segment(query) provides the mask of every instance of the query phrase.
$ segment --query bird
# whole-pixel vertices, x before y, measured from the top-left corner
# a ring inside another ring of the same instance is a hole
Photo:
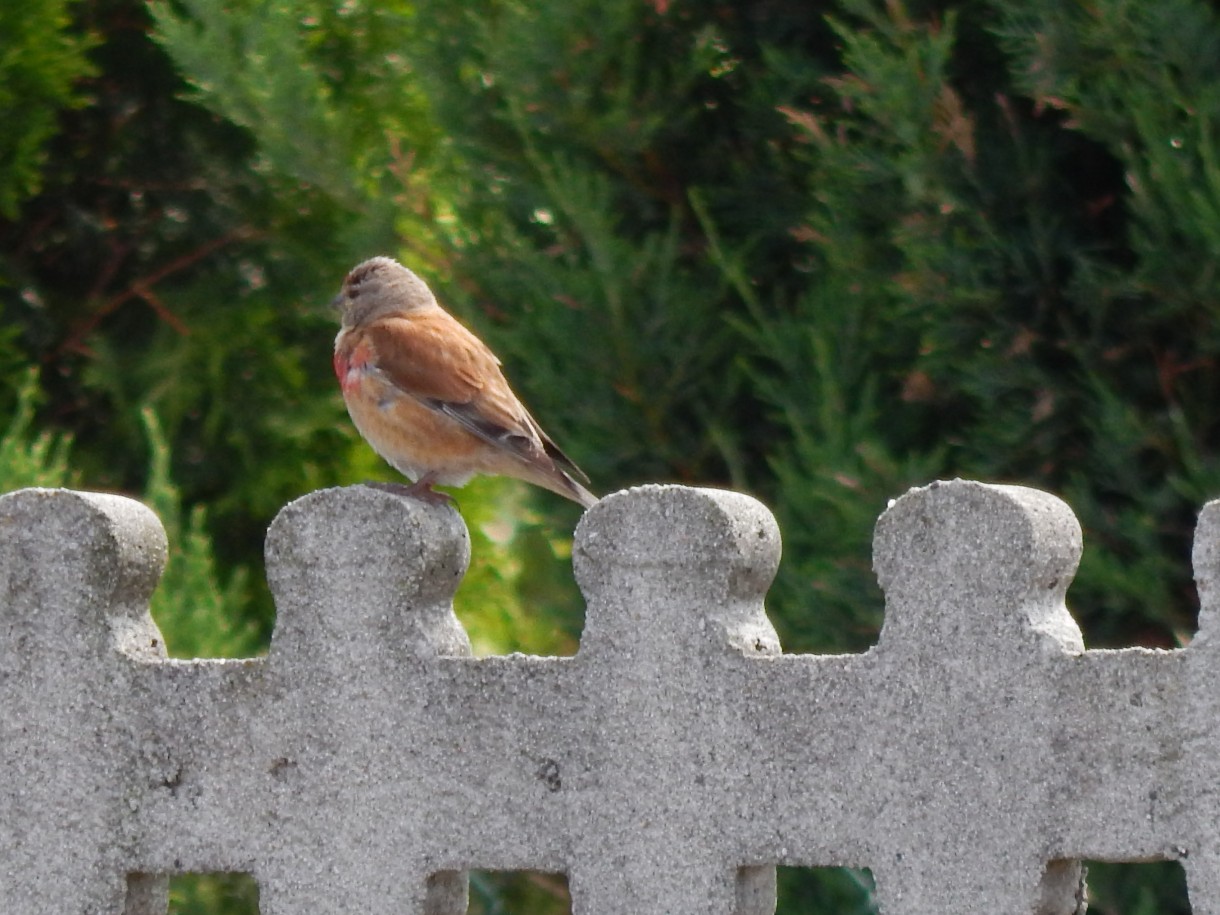
[[[568,498],[588,510],[598,500],[583,484],[589,479],[546,434],[511,389],[492,350],[441,306],[425,281],[391,257],[377,256],[359,263],[346,276],[332,304],[341,314],[341,326],[335,341],[333,365],[349,415],[360,434],[382,458],[413,482],[404,492],[431,504],[448,504],[453,498],[432,486],[462,486],[478,473],[518,478]]]

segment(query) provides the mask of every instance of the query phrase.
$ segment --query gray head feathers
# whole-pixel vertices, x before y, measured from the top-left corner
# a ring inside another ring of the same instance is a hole
[[[344,326],[352,326],[374,320],[384,314],[438,307],[431,290],[416,274],[389,257],[379,256],[360,263],[348,273],[335,305],[342,309]]]

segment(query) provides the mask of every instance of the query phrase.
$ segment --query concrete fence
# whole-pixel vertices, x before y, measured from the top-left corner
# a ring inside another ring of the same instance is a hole
[[[254,874],[264,915],[455,915],[466,910],[466,868],[566,872],[576,914],[761,915],[775,909],[775,865],[870,867],[887,915],[1070,914],[1080,906],[1080,860],[1182,860],[1196,915],[1220,915],[1220,617],[1220,502],[1203,510],[1193,556],[1203,605],[1198,638],[1184,651],[1087,651],[1063,601],[1081,552],[1080,525],[1061,500],[1034,490],[957,481],[914,490],[893,503],[876,526],[874,564],[887,601],[880,643],[862,656],[783,655],[762,604],[781,552],[775,521],[761,504],[737,493],[651,486],[610,495],[586,514],[574,540],[575,573],[589,606],[579,653],[573,658],[518,656],[474,659],[450,601],[470,556],[466,531],[456,513],[365,486],[316,492],[284,508],[267,535],[267,573],[279,613],[269,655],[244,661],[168,661],[146,605],[166,559],[164,530],[146,507],[117,496],[31,489],[0,498],[0,914],[164,913],[167,874],[232,870]]]

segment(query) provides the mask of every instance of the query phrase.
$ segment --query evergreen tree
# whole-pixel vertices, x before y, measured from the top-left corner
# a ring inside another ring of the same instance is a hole
[[[62,107],[82,104],[84,100],[75,92],[76,82],[92,70],[84,54],[92,42],[87,34],[74,34],[69,30],[68,0],[10,0],[0,7],[0,36],[4,36],[0,52],[0,122],[6,126],[0,134],[0,216],[14,218],[19,202],[39,189],[45,158],[45,147],[56,126],[56,112]]]

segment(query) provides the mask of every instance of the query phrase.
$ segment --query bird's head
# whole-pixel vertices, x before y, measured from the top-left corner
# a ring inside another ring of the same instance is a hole
[[[389,257],[379,256],[360,263],[347,274],[340,292],[332,302],[332,306],[341,313],[343,327],[356,326],[383,317],[437,306],[436,300],[427,285],[413,272]]]

